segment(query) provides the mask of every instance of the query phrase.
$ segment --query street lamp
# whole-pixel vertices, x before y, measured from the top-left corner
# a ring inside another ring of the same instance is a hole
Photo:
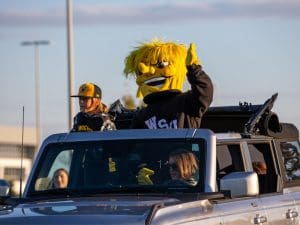
[[[50,43],[50,41],[46,40],[35,40],[33,41],[25,41],[21,42],[21,45],[24,46],[34,46],[35,64],[35,100],[36,120],[36,138],[37,148],[36,148],[37,150],[40,144],[41,134],[40,115],[40,90],[39,71],[39,46],[42,45],[49,45]]]
[[[75,110],[74,107],[74,99],[69,97],[74,94],[74,81],[73,56],[73,13],[72,0],[66,0],[67,28],[67,38],[68,58],[68,99],[69,105],[68,109],[69,129],[71,129]]]

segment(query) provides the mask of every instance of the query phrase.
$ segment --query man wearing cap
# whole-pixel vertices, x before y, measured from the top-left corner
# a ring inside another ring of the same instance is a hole
[[[107,130],[116,129],[112,121],[110,121],[108,114],[107,115],[108,110],[107,106],[101,102],[102,93],[100,88],[96,85],[92,83],[85,83],[80,86],[79,90],[77,95],[73,95],[70,97],[79,97],[79,101],[80,111],[74,118],[74,124],[71,132],[94,131]]]

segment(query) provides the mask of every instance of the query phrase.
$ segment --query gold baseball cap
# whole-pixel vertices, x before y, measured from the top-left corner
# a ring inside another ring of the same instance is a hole
[[[79,88],[78,94],[77,95],[73,95],[70,97],[83,97],[100,98],[101,100],[102,94],[101,88],[96,85],[92,83],[84,83],[86,84],[82,84]]]

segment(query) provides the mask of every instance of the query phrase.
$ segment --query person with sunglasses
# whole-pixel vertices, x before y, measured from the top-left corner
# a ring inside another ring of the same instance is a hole
[[[169,154],[169,157],[167,165],[169,170],[169,175],[170,179],[162,182],[163,185],[170,186],[196,186],[198,182],[199,178],[199,173],[198,160],[196,156],[191,152],[184,149],[177,149]],[[139,185],[153,185],[152,176],[155,174],[153,170],[145,167],[143,167],[138,173],[137,177]]]
[[[194,154],[184,149],[179,149],[170,153],[168,163],[171,180],[171,181],[166,182],[170,185],[183,185],[196,186],[198,181],[198,160]]]

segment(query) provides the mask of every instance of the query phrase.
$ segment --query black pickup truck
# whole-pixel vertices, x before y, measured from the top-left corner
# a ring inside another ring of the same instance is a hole
[[[300,208],[300,191],[299,132],[293,124],[280,122],[278,116],[270,110],[277,96],[276,94],[261,105],[241,104],[237,106],[221,107],[211,107],[203,118],[202,127],[198,129],[181,129],[137,130],[125,129],[130,121],[131,112],[116,113],[116,118],[118,130],[111,131],[53,134],[44,141],[35,161],[22,198],[11,198],[7,193],[8,188],[5,182],[0,183],[0,225],[17,224],[125,224],[206,224],[216,225],[259,224],[300,224],[299,216]],[[198,168],[194,186],[171,181],[169,155],[176,149],[185,149],[197,158]],[[68,172],[68,186],[63,188],[53,187],[53,175],[60,167]],[[141,168],[147,168],[154,172],[149,176],[151,183],[144,184],[138,183],[138,175]]]

